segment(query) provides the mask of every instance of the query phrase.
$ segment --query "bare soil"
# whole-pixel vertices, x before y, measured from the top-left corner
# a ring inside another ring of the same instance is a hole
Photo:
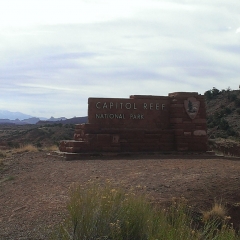
[[[221,201],[227,205],[229,212],[236,227],[239,223],[240,209],[240,160],[237,158],[215,158],[200,156],[173,156],[169,155],[161,156],[128,156],[117,159],[112,159],[105,160],[101,159],[66,161],[62,158],[45,152],[39,152],[37,153],[30,153],[16,154],[9,158],[4,160],[4,164],[0,171],[0,239],[48,239],[49,235],[56,225],[60,223],[66,214],[66,205],[69,195],[69,190],[72,184],[77,183],[83,184],[91,180],[103,182],[110,180],[112,184],[126,188],[135,188],[142,192],[147,193],[152,200],[161,204],[165,204],[170,201],[174,197],[179,197],[184,196],[197,211],[205,210],[211,207],[214,200]]]

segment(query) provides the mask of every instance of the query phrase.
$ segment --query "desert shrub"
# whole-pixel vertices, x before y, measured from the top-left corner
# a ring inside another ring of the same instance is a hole
[[[240,107],[240,99],[238,98],[236,99],[235,99],[234,103],[236,107]]]
[[[228,100],[232,102],[236,100],[237,99],[237,95],[233,93],[229,93],[228,96]]]
[[[228,107],[226,107],[223,109],[224,113],[225,114],[229,114],[233,111]]]
[[[154,240],[158,239],[171,240],[181,240],[214,239],[218,240],[227,239],[232,240],[237,239],[234,230],[223,222],[222,227],[214,223],[216,218],[208,218],[202,228],[197,229],[193,227],[191,218],[185,201],[181,200],[174,200],[172,205],[165,210],[154,208],[144,196],[135,195],[133,192],[127,192],[122,189],[117,189],[108,185],[103,186],[91,184],[84,187],[78,186],[72,189],[68,206],[69,217],[59,227],[53,235],[51,239],[98,240],[102,239],[109,240]]]
[[[67,229],[66,239],[76,239],[82,240],[99,239],[130,239],[135,240],[146,239],[147,235],[151,230],[149,226],[145,224],[147,220],[154,217],[151,212],[150,208],[150,204],[144,201],[142,197],[135,198],[133,194],[125,194],[125,192],[121,190],[117,190],[113,188],[96,186],[97,185],[92,185],[85,188],[77,187],[72,191],[68,208],[70,215],[70,224],[66,229]],[[71,238],[67,237],[71,235]]]
[[[0,157],[0,169],[1,171],[4,167],[4,164],[2,159]]]
[[[14,148],[19,148],[20,146],[21,145],[17,142],[10,141],[7,143],[9,147]]]
[[[37,142],[36,145],[37,148],[41,148],[42,147],[42,143],[41,142]]]
[[[207,101],[208,99],[208,101],[214,98],[222,92],[217,89],[218,88],[213,87],[213,89],[209,90],[204,93],[204,95]]]
[[[6,153],[4,151],[0,151],[0,159],[5,158],[6,157]]]
[[[228,121],[223,118],[220,120],[219,127],[221,130],[225,130],[229,129],[230,126],[229,125]]]

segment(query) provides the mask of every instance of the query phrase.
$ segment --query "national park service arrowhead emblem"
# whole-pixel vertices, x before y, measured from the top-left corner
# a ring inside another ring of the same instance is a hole
[[[192,97],[188,98],[188,99],[184,101],[184,106],[187,113],[191,119],[194,119],[196,116],[199,110],[200,105],[200,101],[197,101],[197,99],[193,97]]]

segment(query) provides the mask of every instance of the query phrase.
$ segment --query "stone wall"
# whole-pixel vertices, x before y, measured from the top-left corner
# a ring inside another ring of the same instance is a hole
[[[206,114],[204,96],[194,93],[183,92],[185,93],[171,93],[168,97],[158,96],[146,96],[132,95],[129,99],[107,98],[88,98],[88,123],[76,125],[74,140],[68,141],[62,141],[60,144],[60,151],[73,153],[96,152],[155,152],[178,151],[198,151],[202,152],[207,151],[206,118]]]

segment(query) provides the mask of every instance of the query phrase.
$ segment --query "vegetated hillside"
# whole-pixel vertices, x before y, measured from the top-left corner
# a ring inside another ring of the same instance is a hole
[[[37,124],[17,125],[9,123],[4,124],[0,124],[0,148],[16,147],[27,144],[32,144],[37,147],[44,147],[54,145],[58,145],[61,140],[69,140],[73,139],[75,128],[75,124],[86,123],[87,121],[87,117],[75,117],[75,118],[58,121],[55,122],[51,121],[39,121]]]
[[[240,90],[232,90],[229,88],[225,90],[219,90],[214,88],[205,92],[206,103],[207,119],[207,124],[209,140],[210,147],[217,149],[227,154],[240,155],[240,144],[239,146],[240,135]]]
[[[223,90],[219,90],[214,88],[205,92],[206,103],[207,119],[207,124],[209,137],[213,139],[218,137],[222,138],[237,137],[240,135],[240,90],[229,90],[231,89]]]
[[[54,145],[58,145],[59,141],[66,139],[73,139],[74,131],[76,126],[72,124],[52,123],[54,124],[36,125],[0,125],[0,147],[4,148],[13,147],[18,147],[22,145],[28,144],[32,144],[38,147],[44,147]]]

